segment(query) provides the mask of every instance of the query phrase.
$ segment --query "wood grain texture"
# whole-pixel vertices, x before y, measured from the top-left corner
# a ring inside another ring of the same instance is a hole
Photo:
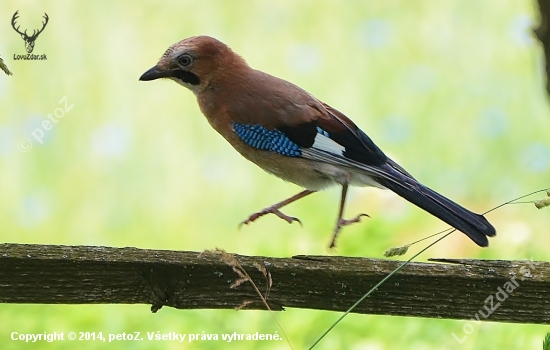
[[[90,304],[151,304],[153,312],[165,306],[183,309],[219,309],[236,308],[245,304],[247,309],[266,309],[249,282],[230,288],[240,277],[218,252],[169,251],[103,247],[0,244],[0,303]],[[550,262],[482,260],[458,260],[440,259],[429,263],[411,263],[363,302],[354,312],[358,313],[457,319],[476,319],[492,321],[550,324]],[[232,255],[246,271],[261,291],[265,292],[268,280],[257,266],[264,266],[273,283],[267,300],[273,310],[282,310],[286,307],[344,311],[379,281],[400,265],[401,261],[330,256],[297,256],[290,258]],[[506,287],[515,289],[505,296],[499,290],[506,292]]]

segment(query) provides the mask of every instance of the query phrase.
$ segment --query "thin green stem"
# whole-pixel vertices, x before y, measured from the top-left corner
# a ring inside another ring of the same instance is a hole
[[[311,350],[339,323],[361,303],[382,285],[389,279],[408,264],[414,259],[437,243],[456,231],[456,229],[451,229],[451,231],[430,244],[408,259],[379,282],[364,295],[347,310],[341,315],[339,319],[330,326],[308,349]],[[481,214],[484,215],[500,208],[506,205],[511,204],[521,199],[541,192],[550,191],[550,188],[538,190],[506,202],[499,205]],[[444,233],[449,229],[447,229],[414,242],[407,245],[411,245],[432,237]]]
[[[452,233],[457,230],[454,229],[445,235],[439,238],[421,250],[399,266],[379,282],[372,288],[346,311],[342,314],[340,318],[327,329],[313,344],[309,349],[310,350],[314,348],[330,331],[350,313],[361,303],[375,291],[390,278],[398,272],[415,258]]]

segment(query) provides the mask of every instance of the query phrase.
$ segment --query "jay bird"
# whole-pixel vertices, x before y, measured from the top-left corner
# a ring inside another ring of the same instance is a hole
[[[344,206],[349,185],[360,186],[373,186],[390,190],[465,234],[479,246],[488,246],[487,236],[496,236],[496,230],[483,216],[470,211],[418,182],[412,175],[391,159],[361,130],[346,116],[294,84],[250,67],[245,60],[217,39],[206,36],[195,36],[183,40],[170,46],[155,66],[148,70],[140,77],[141,81],[168,78],[191,90],[197,98],[200,109],[214,129],[220,134],[243,156],[269,173],[305,188],[302,192],[252,215],[242,223],[247,224],[266,214],[272,213],[290,223],[300,220],[282,213],[279,209],[288,204],[331,185],[338,184],[342,186],[339,212],[330,247],[334,247],[337,236],[342,227],[359,221],[364,213],[350,220],[343,219]]]

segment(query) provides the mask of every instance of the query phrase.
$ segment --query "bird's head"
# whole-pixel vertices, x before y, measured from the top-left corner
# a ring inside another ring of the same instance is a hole
[[[141,81],[148,81],[163,78],[168,78],[188,88],[196,94],[198,94],[212,84],[217,78],[226,79],[228,75],[242,67],[248,67],[245,61],[222,42],[214,38],[206,36],[195,36],[183,40],[170,46],[155,66],[144,73],[140,78]]]

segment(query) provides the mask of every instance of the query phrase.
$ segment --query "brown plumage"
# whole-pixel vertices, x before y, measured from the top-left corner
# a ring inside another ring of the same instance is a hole
[[[160,78],[169,78],[191,90],[196,95],[200,109],[214,129],[220,133],[239,153],[265,170],[283,179],[299,185],[306,189],[297,195],[252,215],[243,223],[249,223],[266,214],[273,213],[289,222],[299,220],[279,212],[280,207],[334,184],[339,184],[343,187],[338,219],[333,233],[332,248],[338,233],[343,226],[359,221],[362,214],[348,221],[342,218],[348,185],[369,186],[388,188],[464,233],[480,246],[488,246],[487,236],[495,236],[496,230],[483,216],[473,213],[421,184],[401,167],[385,155],[364,132],[342,113],[325,104],[294,84],[249,67],[245,61],[222,42],[208,36],[198,36],[183,40],[171,46],[164,54],[156,65],[141,76],[140,80],[152,80]]]

